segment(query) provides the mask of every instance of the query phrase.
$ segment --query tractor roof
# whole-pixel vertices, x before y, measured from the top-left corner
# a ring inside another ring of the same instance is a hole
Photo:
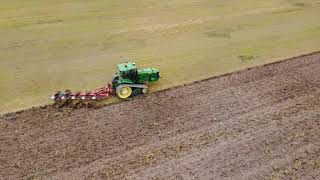
[[[126,63],[122,63],[117,65],[118,70],[123,72],[124,71],[128,71],[136,69],[136,64],[133,62],[128,62]]]

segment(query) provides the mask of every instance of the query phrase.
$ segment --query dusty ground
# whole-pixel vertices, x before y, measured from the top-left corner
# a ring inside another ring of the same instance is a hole
[[[294,178],[315,179],[320,177],[320,53],[314,54],[211,79],[190,85],[152,94],[146,97],[139,97],[129,101],[108,106],[100,109],[56,110],[51,107],[29,110],[4,116],[0,120],[0,178],[13,179],[55,178],[60,179],[82,178],[105,179],[111,178],[120,179],[199,179],[218,178],[247,179]]]

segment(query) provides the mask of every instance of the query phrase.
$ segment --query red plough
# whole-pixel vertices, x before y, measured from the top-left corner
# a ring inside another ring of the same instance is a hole
[[[114,92],[111,84],[109,83],[104,87],[100,88],[90,91],[82,91],[74,92],[74,93],[69,90],[61,91],[57,91],[51,98],[56,102],[70,100],[87,100],[85,99],[98,100],[105,99],[112,95]]]

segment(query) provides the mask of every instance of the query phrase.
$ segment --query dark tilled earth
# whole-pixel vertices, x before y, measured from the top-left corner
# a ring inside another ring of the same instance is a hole
[[[320,175],[320,53],[313,54],[291,59],[276,63],[218,77],[184,86],[135,98],[131,100],[97,109],[56,109],[51,106],[36,108],[6,115],[0,118],[0,179],[140,179],[288,179],[319,179]]]

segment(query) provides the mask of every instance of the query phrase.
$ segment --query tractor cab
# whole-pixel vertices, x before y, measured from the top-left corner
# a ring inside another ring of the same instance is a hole
[[[135,63],[133,62],[128,62],[126,63],[122,63],[117,65],[118,75],[123,79],[130,78],[128,79],[134,80],[136,79],[137,73],[137,68]]]
[[[132,84],[136,82],[137,76],[137,68],[135,63],[133,62],[128,62],[126,63],[122,63],[117,65],[117,71],[115,75],[113,76],[112,81],[112,85],[114,88],[118,86],[120,84]]]

